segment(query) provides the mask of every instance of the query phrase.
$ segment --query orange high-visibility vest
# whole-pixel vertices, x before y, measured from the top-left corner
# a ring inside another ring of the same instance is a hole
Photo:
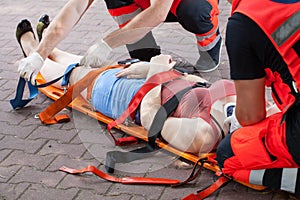
[[[266,69],[267,75],[267,85],[272,85],[278,97],[274,99],[278,106],[283,112],[275,114],[254,125],[242,127],[234,132],[230,140],[232,149],[235,155],[227,159],[224,163],[223,172],[233,177],[238,180],[249,183],[256,184],[258,183],[252,180],[255,170],[274,168],[295,168],[299,167],[292,157],[288,150],[286,143],[286,122],[280,123],[282,118],[283,113],[295,102],[296,98],[291,92],[293,90],[298,94],[300,79],[300,61],[294,46],[299,41],[300,33],[299,27],[300,21],[300,3],[285,4],[276,2],[269,0],[233,0],[233,6],[232,13],[241,13],[247,16],[257,23],[266,34],[281,55],[286,63],[291,74],[294,80],[294,87],[291,88],[283,82],[278,72],[272,72],[270,68]],[[275,156],[274,160],[271,156]]]
[[[293,87],[291,89],[288,85],[284,84],[278,72],[273,73],[270,69],[266,69],[267,77],[266,75],[267,80],[266,84],[273,87],[273,97],[278,107],[285,113],[291,105],[296,101],[295,96],[291,94],[292,89],[296,93],[300,92],[300,62],[299,53],[296,52],[296,45],[298,45],[298,50],[299,52],[300,26],[300,2],[292,3],[278,3],[281,1],[263,0],[252,0],[248,1],[242,0],[234,0],[232,6],[232,13],[241,13],[251,18],[263,30],[285,61],[294,80],[292,83]],[[278,94],[274,94],[275,91]]]

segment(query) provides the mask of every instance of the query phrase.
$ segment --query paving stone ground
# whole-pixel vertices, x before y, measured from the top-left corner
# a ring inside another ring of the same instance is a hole
[[[11,200],[15,199],[26,200],[40,200],[69,199],[76,200],[99,199],[104,200],[108,199],[125,200],[160,200],[179,199],[212,183],[215,177],[211,171],[205,170],[196,181],[183,187],[175,188],[164,186],[134,185],[125,185],[104,181],[92,175],[74,176],[58,171],[58,168],[64,165],[76,168],[81,168],[92,164],[104,169],[100,162],[105,153],[97,146],[93,146],[85,139],[99,140],[101,134],[103,139],[98,145],[105,144],[102,133],[106,133],[104,125],[96,125],[98,137],[93,134],[96,130],[88,130],[96,124],[89,118],[74,111],[72,121],[65,124],[46,126],[33,117],[52,102],[41,93],[28,107],[16,111],[12,110],[9,104],[9,100],[14,97],[18,78],[17,67],[17,61],[23,57],[15,37],[15,29],[18,22],[24,18],[29,19],[35,28],[38,18],[43,14],[48,13],[52,19],[68,0],[20,0],[8,1],[0,0],[0,44],[1,48],[0,61],[0,188],[0,199]],[[58,47],[75,54],[82,54],[95,42],[117,27],[107,12],[104,1],[96,0],[72,32]],[[182,57],[193,63],[197,58],[197,52],[193,35],[184,31],[177,23],[163,24],[154,30],[154,34],[164,53],[171,53],[175,56]],[[116,174],[125,175],[164,177],[184,180],[189,174],[190,170],[184,169],[177,169],[174,165],[169,163],[169,158],[162,157],[161,160],[152,159],[132,165],[122,165]],[[207,199],[227,200],[232,199],[261,199],[278,200],[296,198],[286,193],[268,190],[264,191],[256,191],[234,182],[232,182]],[[221,78],[229,78],[228,59],[225,46],[222,50],[221,65],[217,71],[202,75],[211,81]],[[231,6],[225,1],[220,1],[220,30],[224,40],[225,29]],[[114,59],[128,57],[124,47],[114,50]]]

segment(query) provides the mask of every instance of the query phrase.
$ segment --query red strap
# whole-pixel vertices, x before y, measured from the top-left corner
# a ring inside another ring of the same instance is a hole
[[[209,196],[216,191],[222,186],[226,183],[232,180],[224,176],[222,176],[218,179],[211,185],[207,188],[198,192],[197,194],[191,194],[183,198],[182,200],[201,200]]]
[[[55,116],[53,118],[49,118],[49,119],[43,121],[43,123],[49,125],[58,123],[62,123],[69,122],[70,120],[69,116],[66,114],[63,114]]]
[[[60,171],[63,171],[67,173],[74,174],[81,174],[85,173],[90,172],[105,180],[109,181],[114,182],[125,184],[142,184],[161,185],[174,185],[179,183],[180,182],[179,180],[160,178],[153,178],[147,177],[149,178],[141,177],[126,177],[120,178],[107,174],[104,172],[98,169],[94,166],[89,166],[83,169],[79,170],[74,169],[63,166],[64,167],[59,168]]]
[[[119,145],[122,146],[123,146],[131,144],[138,144],[138,139],[136,137],[132,136],[127,136],[129,137],[119,138],[118,141]]]
[[[183,75],[179,72],[172,70],[170,71],[162,72],[154,75],[147,80],[143,85],[137,92],[129,104],[128,108],[124,111],[120,117],[114,121],[108,124],[107,128],[110,133],[111,128],[112,128],[124,122],[124,121],[129,115],[133,119],[136,110],[144,96],[152,89],[158,85],[175,79]]]

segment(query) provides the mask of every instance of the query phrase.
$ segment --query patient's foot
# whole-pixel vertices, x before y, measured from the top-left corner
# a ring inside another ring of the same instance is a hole
[[[22,19],[17,26],[16,31],[16,38],[22,50],[24,57],[26,57],[33,47],[35,47],[36,44],[35,37],[31,24],[27,19]],[[26,45],[26,49],[25,47]]]
[[[41,41],[44,30],[48,27],[50,23],[50,19],[48,15],[46,14],[45,14],[41,16],[38,22],[36,29],[39,41]]]

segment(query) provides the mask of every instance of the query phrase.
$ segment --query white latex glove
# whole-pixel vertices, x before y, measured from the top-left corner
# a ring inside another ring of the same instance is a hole
[[[126,76],[128,78],[146,78],[147,74],[149,70],[150,64],[149,62],[140,62],[132,64],[129,67],[122,70],[115,74],[117,78],[124,76]]]
[[[19,72],[21,77],[23,77],[26,81],[30,81],[34,86],[35,84],[35,80],[38,73],[42,66],[43,66],[44,62],[43,58],[41,57],[39,53],[35,52],[29,56],[20,60],[19,64],[18,71]]]
[[[80,61],[80,65],[86,66],[86,67],[90,66],[95,68],[101,66],[101,64],[105,61],[112,50],[112,49],[105,41],[101,40],[101,42],[95,44],[89,48],[83,57]]]
[[[231,133],[238,129],[242,127],[239,123],[237,119],[235,114],[235,110],[233,110],[233,114],[225,119],[224,124],[224,131],[225,129],[230,131],[230,133]]]

